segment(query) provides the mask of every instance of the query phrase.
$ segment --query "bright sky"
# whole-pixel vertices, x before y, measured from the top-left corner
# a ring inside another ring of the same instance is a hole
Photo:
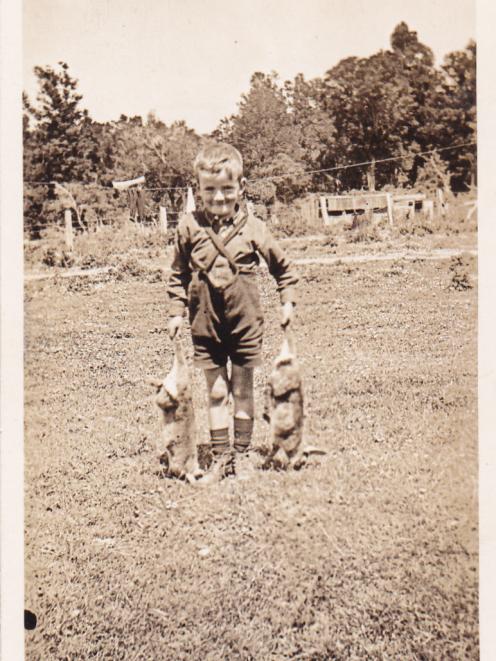
[[[145,116],[152,109],[167,125],[180,118],[199,132],[208,132],[214,129],[222,117],[236,112],[241,94],[249,89],[250,76],[256,71],[277,71],[283,79],[291,79],[300,71],[307,78],[320,76],[346,56],[367,56],[389,47],[390,36],[395,26],[403,20],[435,54],[439,64],[446,53],[464,48],[475,35],[475,0],[24,0],[23,86],[33,100],[37,91],[33,66],[55,65],[60,60],[68,62],[70,74],[78,79],[84,105],[96,121],[117,120],[120,114]]]

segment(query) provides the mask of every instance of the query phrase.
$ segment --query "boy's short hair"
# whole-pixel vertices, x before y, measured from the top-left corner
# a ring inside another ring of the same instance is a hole
[[[226,143],[211,143],[202,148],[196,157],[193,166],[195,174],[198,178],[200,171],[217,174],[225,170],[233,179],[238,180],[242,177],[243,171],[243,160],[239,151],[234,147]]]

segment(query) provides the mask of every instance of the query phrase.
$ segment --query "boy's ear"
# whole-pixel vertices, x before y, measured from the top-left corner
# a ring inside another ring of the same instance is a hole
[[[239,181],[240,187],[240,193],[243,194],[244,194],[246,186],[247,181],[245,177],[241,177]]]

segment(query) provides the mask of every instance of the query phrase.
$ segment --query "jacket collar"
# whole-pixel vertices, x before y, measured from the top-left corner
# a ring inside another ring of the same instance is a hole
[[[205,222],[212,226],[219,224],[219,226],[231,225],[235,225],[241,221],[247,214],[247,210],[246,203],[242,201],[236,205],[234,213],[232,216],[225,219],[220,219],[216,216],[209,214],[206,210],[202,209],[201,212],[203,218]]]

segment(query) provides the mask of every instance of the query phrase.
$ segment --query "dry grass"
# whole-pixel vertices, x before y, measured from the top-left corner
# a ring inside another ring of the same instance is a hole
[[[421,247],[446,247],[470,241],[476,242],[477,219],[475,214],[467,221],[467,207],[452,205],[446,217],[436,217],[431,221],[419,212],[411,219],[397,217],[392,227],[383,216],[370,221],[364,216],[358,216],[353,220],[341,220],[327,227],[319,221],[310,226],[296,204],[281,209],[278,225],[268,222],[275,237],[287,239],[295,238],[300,241],[299,250],[311,249],[305,243],[305,236],[321,235],[320,249],[326,252],[347,253],[384,250],[390,245],[404,244],[410,248]],[[73,251],[66,249],[64,227],[50,226],[42,232],[42,239],[34,241],[25,240],[25,263],[28,270],[45,270],[55,267],[63,269],[72,267],[85,268],[114,266],[128,259],[146,260],[163,259],[170,250],[173,239],[173,227],[165,235],[156,227],[141,228],[133,223],[122,220],[88,232],[75,234]],[[312,244],[312,255],[316,253]]]
[[[152,447],[160,426],[144,376],[165,374],[171,363],[171,346],[165,331],[165,284],[136,278],[69,281],[30,283],[26,291],[26,606],[38,615],[38,628],[26,634],[26,659],[260,660],[441,659],[478,659],[476,336],[476,277],[471,273],[472,289],[453,289],[449,261],[394,262],[303,267],[296,336],[305,377],[308,441],[326,448],[329,456],[298,472],[258,471],[247,481],[229,479],[202,491],[157,476]],[[256,377],[256,400],[260,415],[262,388],[281,338],[276,324],[277,305],[274,284],[261,274],[266,321],[265,364]],[[207,437],[202,377],[195,371],[193,392],[202,443]],[[254,438],[258,447],[266,445],[267,427],[257,419]]]
[[[66,248],[64,228],[55,226],[43,230],[42,239],[33,241],[25,240],[25,266],[30,269],[36,268],[55,267],[67,268],[72,266],[88,269],[94,267],[110,266],[128,257],[139,257],[143,259],[152,259],[161,255],[173,239],[173,228],[164,234],[155,227],[147,227],[143,228],[131,222],[125,221],[74,235],[74,248],[71,252]]]

